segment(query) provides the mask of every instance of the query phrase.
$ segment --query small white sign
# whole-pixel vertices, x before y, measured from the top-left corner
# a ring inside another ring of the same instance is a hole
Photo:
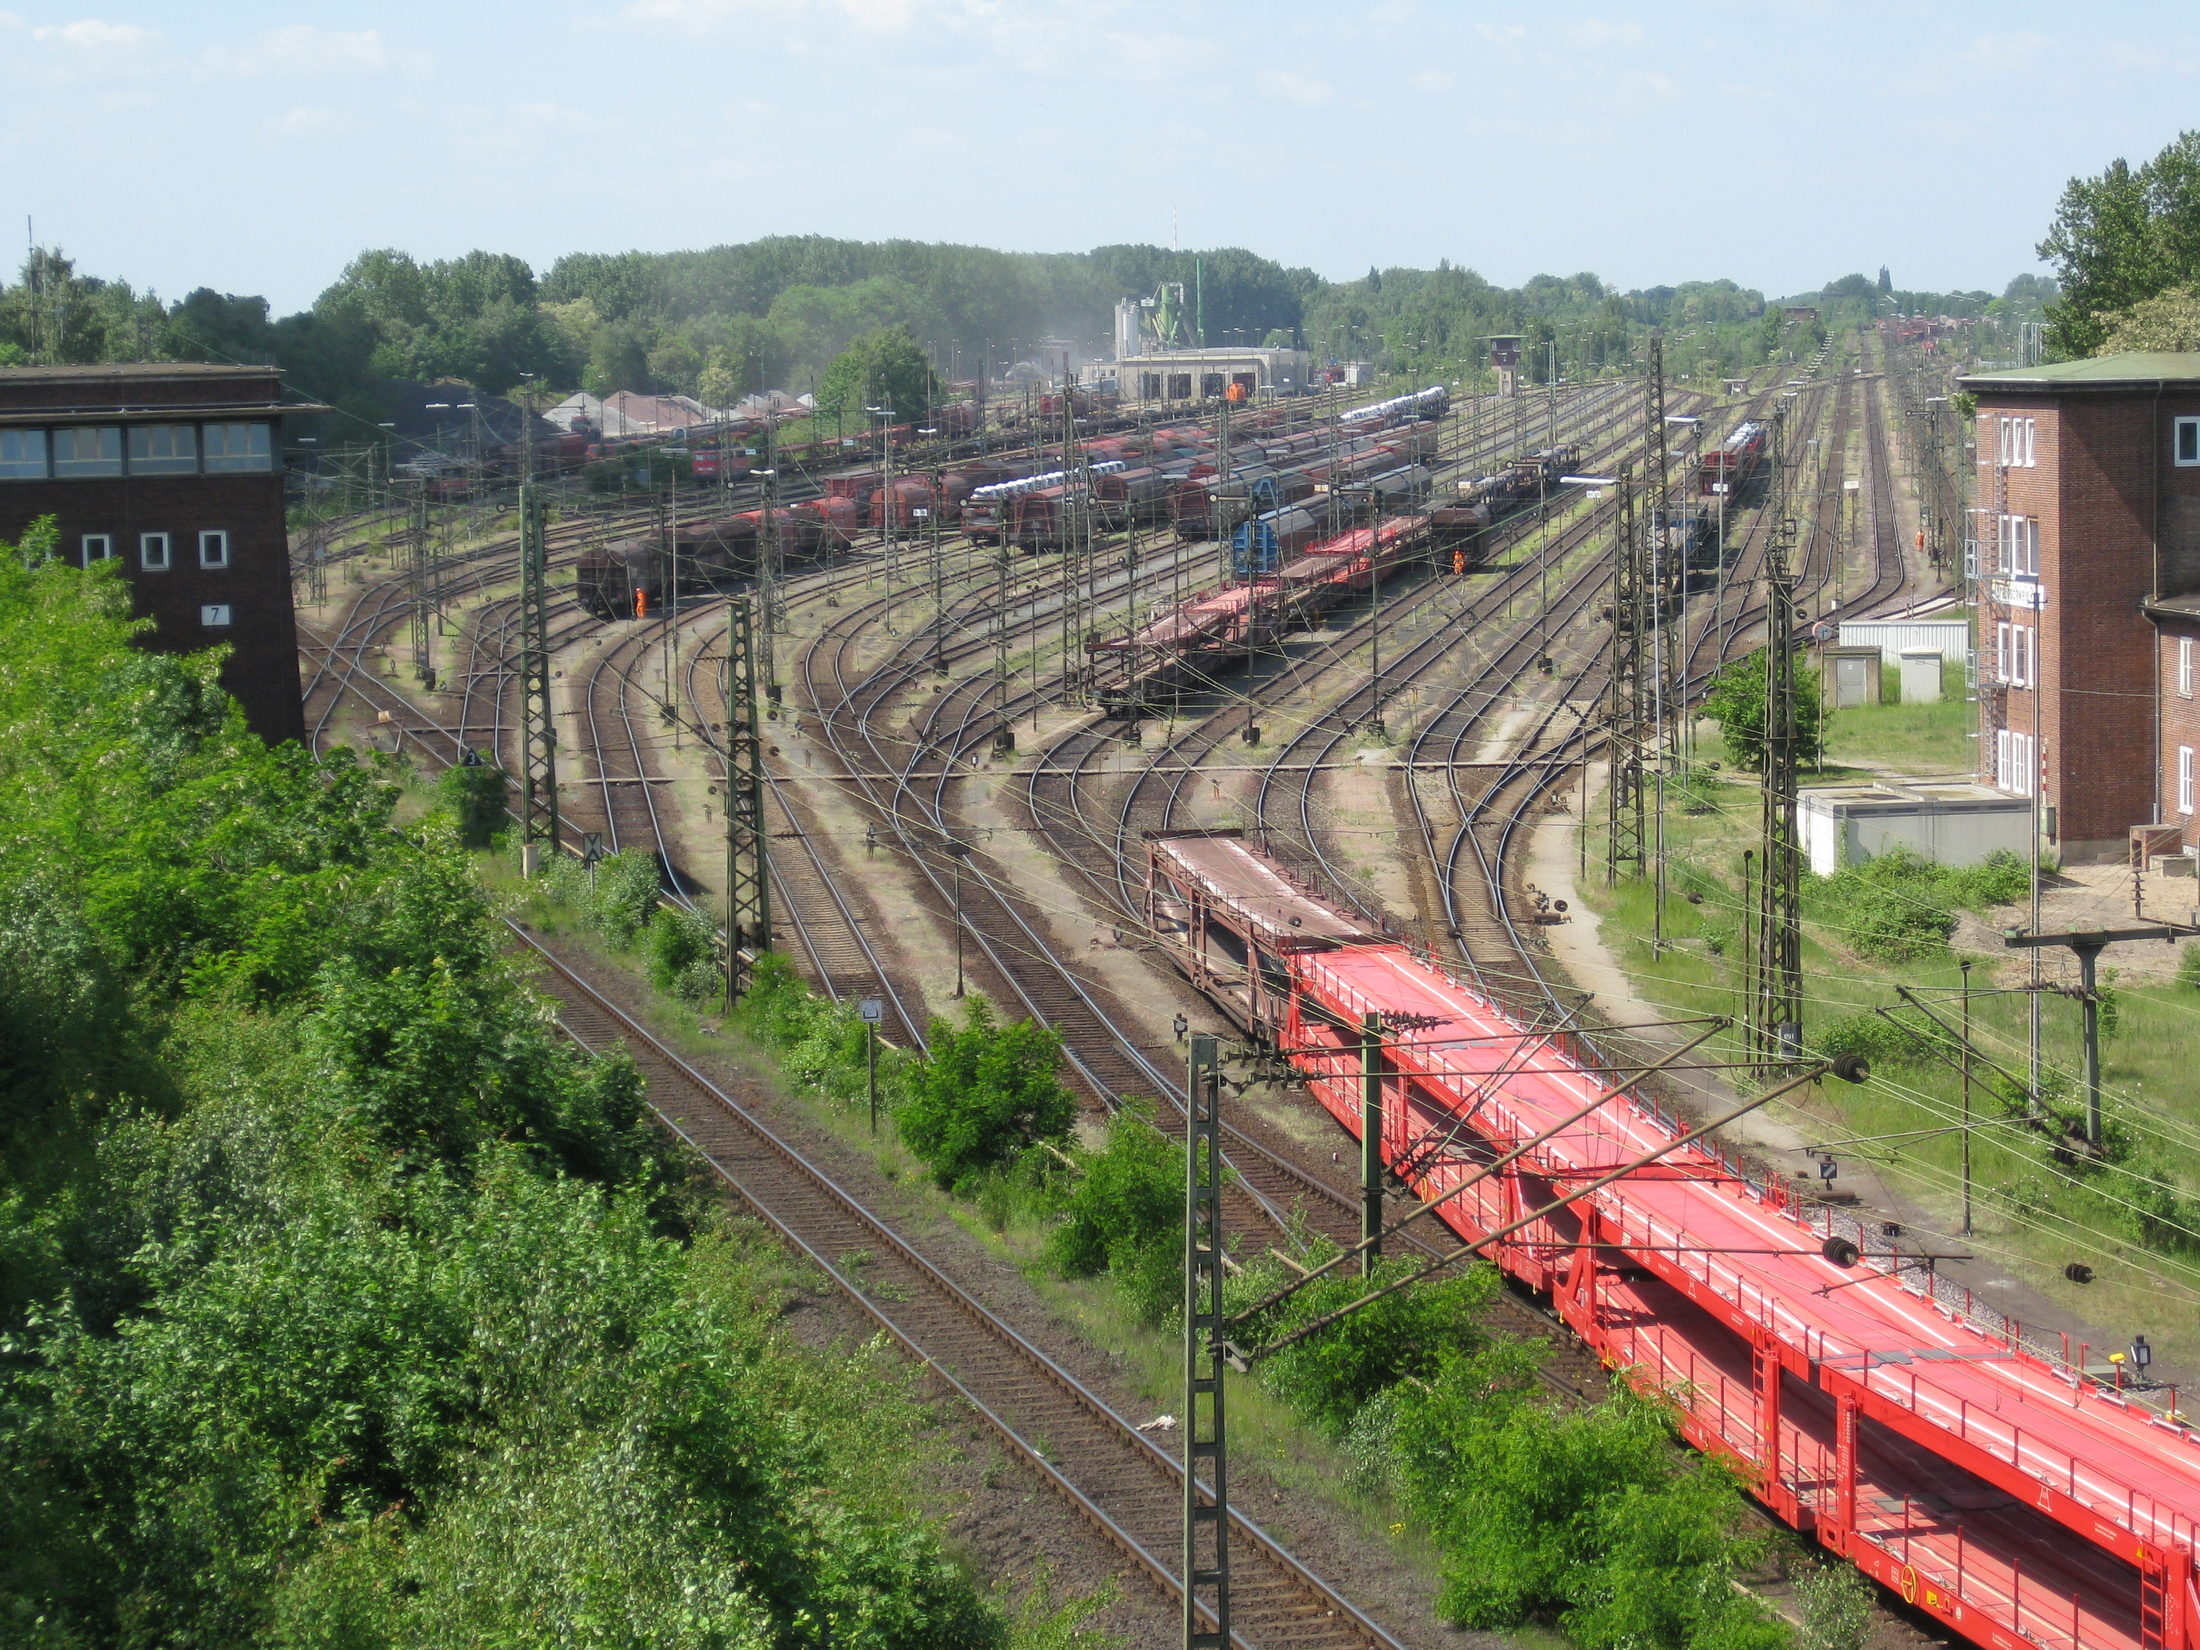
[[[882,1023],[884,1016],[884,1005],[882,1000],[877,998],[865,998],[859,1000],[859,1015],[862,1021],[871,1024]]]
[[[232,622],[232,610],[230,604],[205,604],[200,607],[202,627],[211,628],[229,627]]]
[[[1992,585],[1992,598],[1997,605],[2023,611],[2044,611],[2046,604],[2044,586],[2035,579],[1995,579]]]

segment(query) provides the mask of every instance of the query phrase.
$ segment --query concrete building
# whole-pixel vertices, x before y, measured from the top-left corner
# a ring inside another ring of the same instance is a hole
[[[1981,777],[2009,795],[2040,797],[2046,830],[2068,861],[2095,861],[2125,856],[2137,827],[2163,821],[2186,846],[2198,845],[2191,774],[2200,737],[2184,666],[2200,636],[2200,354],[2139,353],[1964,376],[1960,385],[1977,397],[1977,481],[1966,558],[1976,584]]]
[[[232,650],[222,678],[258,734],[271,741],[304,737],[286,520],[280,418],[289,412],[326,410],[285,404],[274,368],[185,364],[0,368],[0,537],[12,541],[41,517],[56,519],[62,554],[79,565],[119,558],[139,612],[155,621],[147,646],[183,653],[225,642]]]
[[[1250,397],[1271,394],[1290,395],[1304,393],[1314,385],[1313,358],[1309,352],[1287,348],[1203,348],[1130,355],[1115,362],[1119,397],[1125,402],[1189,402],[1221,398],[1233,382]]]

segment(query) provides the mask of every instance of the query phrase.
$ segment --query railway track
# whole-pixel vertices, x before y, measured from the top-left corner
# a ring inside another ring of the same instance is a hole
[[[1181,1597],[1173,1560],[1179,1540],[1184,1467],[1048,1353],[988,1308],[803,1154],[529,936],[514,930],[542,965],[563,1026],[581,1046],[598,1053],[623,1045],[647,1078],[649,1101],[666,1126],[696,1151],[730,1193],[831,1279],[857,1308],[944,1382],[1006,1447],[1135,1566],[1139,1576],[1170,1600]],[[1404,1650],[1400,1642],[1233,1507],[1231,1511],[1232,1641],[1245,1647],[1290,1646],[1298,1650]]]

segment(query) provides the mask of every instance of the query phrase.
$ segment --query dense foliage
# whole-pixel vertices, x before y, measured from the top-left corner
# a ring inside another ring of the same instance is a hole
[[[42,538],[0,555],[0,1433],[0,1639],[36,1647],[555,1644],[602,1646],[994,1645],[1004,1631],[917,1505],[920,1413],[873,1357],[808,1354],[774,1327],[790,1281],[782,1261],[691,1193],[648,1127],[633,1066],[572,1052],[502,951],[499,926],[447,819],[393,830],[394,776],[349,758],[262,747],[213,684],[215,661],[140,652],[113,565],[78,571],[45,556]]]
[[[488,397],[516,389],[680,392],[720,407],[767,387],[814,393],[849,410],[867,395],[913,415],[924,394],[898,368],[889,384],[869,358],[882,336],[906,336],[943,378],[974,377],[981,363],[1052,358],[1050,339],[1108,354],[1116,303],[1181,285],[1178,343],[1303,345],[1327,359],[1361,359],[1431,380],[1487,379],[1490,336],[1522,336],[1527,376],[1579,378],[1636,361],[1649,329],[1664,328],[1669,373],[1736,373],[1775,359],[1802,359],[1827,326],[1857,323],[1893,309],[1969,315],[2038,301],[2023,276],[2002,296],[1881,291],[1859,274],[1828,284],[1822,324],[1794,321],[1760,295],[1722,280],[1620,293],[1592,275],[1542,276],[1508,289],[1444,260],[1433,270],[1394,268],[1337,283],[1236,247],[1184,252],[1130,244],[1053,255],[948,244],[782,236],[688,252],[566,255],[540,275],[517,257],[484,251],[424,263],[395,248],[363,251],[304,312],[274,320],[264,299],[197,290],[176,303],[79,273],[58,251],[35,251],[17,285],[0,288],[0,362],[171,359],[278,363],[296,388],[373,423],[421,403],[398,386],[456,378]]]
[[[902,1139],[927,1163],[942,1189],[964,1184],[985,1173],[1007,1168],[1036,1144],[1063,1142],[1076,1116],[1076,1102],[1057,1076],[1063,1055],[1059,1034],[1028,1019],[999,1025],[983,998],[969,998],[962,1024],[936,1016],[929,1027],[927,1058],[913,1069],[897,1119]]]
[[[1663,1400],[1624,1393],[1592,1406],[1566,1407],[1535,1390],[1544,1346],[1491,1332],[1483,1313],[1502,1284],[1494,1268],[1480,1264],[1451,1277],[1407,1285],[1256,1364],[1255,1379],[1308,1426],[1340,1441],[1355,1462],[1358,1488],[1389,1496],[1435,1540],[1444,1572],[1440,1609],[1457,1624],[1494,1629],[1554,1620],[1585,1650],[1785,1650],[1788,1631],[1731,1582],[1761,1554],[1763,1541],[1745,1533],[1743,1491],[1729,1472],[1681,1453]],[[1042,1261],[1062,1278],[1105,1277],[1149,1329],[1182,1321],[1184,1158],[1181,1145],[1154,1127],[1142,1106],[1112,1116],[1101,1144],[1052,1153],[1069,1172],[1005,1182],[1005,1170],[939,1182],[982,1200],[1008,1182],[1043,1229]],[[742,1011],[743,1022],[824,1093],[844,1097],[861,1082],[861,1027],[804,989],[782,962],[768,958]],[[1348,1264],[1246,1322],[1237,1335],[1244,1345],[1268,1343],[1359,1300],[1369,1284]],[[1246,1264],[1227,1285],[1228,1310],[1246,1313],[1302,1268],[1331,1258],[1338,1251],[1319,1240],[1299,1243],[1291,1266],[1272,1253]],[[908,1058],[891,1080],[905,1141],[912,1096],[927,1090],[942,1028],[935,1026],[933,1056]],[[994,1049],[1008,1030],[985,1020],[953,1033],[961,1042]],[[938,1097],[980,1088],[964,1052],[936,1068],[961,1073]],[[1393,1258],[1378,1267],[1377,1284],[1398,1282],[1414,1263]],[[996,1115],[990,1104],[968,1109],[970,1119]]]
[[[1764,766],[1768,688],[1766,652],[1761,648],[1725,666],[1714,679],[1704,701],[1704,714],[1719,725],[1728,759],[1740,770],[1759,772]],[[1805,767],[1822,763],[1825,744],[1825,714],[1817,671],[1798,662],[1795,667],[1796,760]]]
[[[2112,348],[2169,347],[2142,340],[2186,337],[2163,306],[2139,307],[2190,285],[2200,264],[2200,131],[2187,131],[2137,168],[2120,157],[2096,176],[2070,179],[2061,197],[2052,223],[2037,252],[2056,266],[2061,298],[2049,311],[2048,344],[2061,357],[2083,357]]]
[[[1864,955],[1888,961],[1906,961],[1940,953],[1955,929],[1959,909],[1983,910],[2021,898],[2029,888],[2030,870],[2021,857],[2002,849],[1973,867],[1947,867],[1906,849],[1897,848],[1810,882],[1809,897],[1813,917],[1833,930],[1843,942]]]

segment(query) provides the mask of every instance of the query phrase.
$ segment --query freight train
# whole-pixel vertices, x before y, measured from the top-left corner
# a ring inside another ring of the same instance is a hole
[[[1407,395],[1349,410],[1339,416],[1338,422],[1343,425],[1370,424],[1381,427],[1416,421],[1436,421],[1447,415],[1450,407],[1448,390],[1439,384]]]
[[[575,596],[582,609],[602,619],[639,618],[659,609],[671,598],[674,571],[681,591],[719,589],[754,576],[768,548],[776,565],[783,568],[848,548],[856,530],[853,500],[824,498],[791,506],[675,523],[669,559],[659,534],[642,534],[588,547],[575,563]]]
[[[1428,517],[1411,513],[1298,544],[1269,574],[1207,590],[1168,609],[1131,634],[1089,643],[1095,696],[1105,714],[1124,718],[1171,702],[1185,690],[1212,683],[1218,675],[1311,621],[1355,592],[1364,592],[1398,566],[1421,554],[1427,541]]]
[[[1760,421],[1750,420],[1742,423],[1717,447],[1702,454],[1697,463],[1697,491],[1703,496],[1725,496],[1731,504],[1737,501],[1757,477],[1764,460],[1768,438],[1768,427]]]
[[[1291,1067],[1347,1137],[1360,1137],[1422,1207],[1550,1308],[1618,1378],[1668,1404],[1686,1440],[1735,1471],[1770,1513],[1984,1650],[2199,1650],[2200,1436],[2170,1391],[2147,1390],[2139,1356],[2112,1365],[2024,1324],[1946,1275],[1894,1225],[1838,1215],[1808,1187],[1728,1154],[1717,1134],[1672,1112],[1649,1087],[1610,1070],[1576,1036],[1521,1017],[1360,914],[1311,893],[1289,868],[1231,831],[1160,833],[1148,839],[1146,931],[1199,991]],[[1869,1068],[1850,1058],[1816,1068],[1825,1076],[1865,1082]]]
[[[1562,479],[1579,465],[1578,445],[1559,445],[1529,453],[1500,472],[1461,486],[1455,496],[1432,510],[1432,540],[1439,557],[1449,556],[1455,574],[1482,563],[1498,529],[1513,515],[1560,492]]]

